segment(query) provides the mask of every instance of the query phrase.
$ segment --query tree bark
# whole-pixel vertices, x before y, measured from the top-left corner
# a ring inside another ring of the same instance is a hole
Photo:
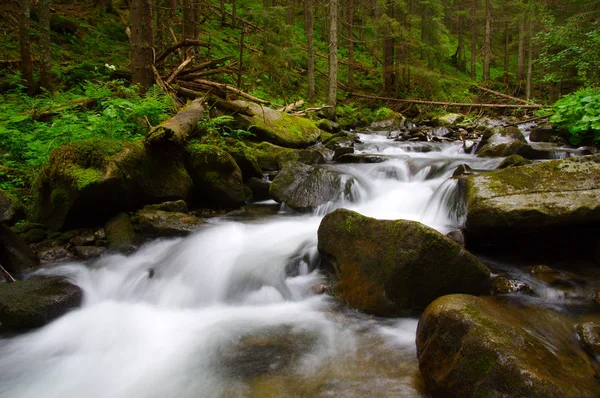
[[[52,76],[51,72],[52,68],[52,52],[50,36],[50,0],[39,0],[38,4],[39,6],[39,18],[40,40],[40,86],[51,92],[52,90]]]
[[[308,76],[308,102],[310,103],[314,102],[315,96],[315,61],[314,38],[314,17],[313,0],[305,0],[305,21],[307,38],[308,58],[307,72]]]
[[[529,34],[527,38],[528,42],[528,67],[527,71],[526,92],[526,100],[529,101],[531,97],[532,82],[533,68],[533,40],[532,40],[534,32],[534,18],[531,14],[529,24]]]
[[[338,21],[338,0],[329,0],[329,23],[328,60],[328,98],[327,105],[332,106],[330,116],[335,119],[335,109],[337,102],[337,83],[338,63],[337,59]]]
[[[517,78],[518,81],[523,81],[525,77],[525,58],[526,48],[525,44],[526,40],[526,22],[525,20],[526,16],[522,15],[519,20],[519,30],[518,53]]]
[[[19,3],[19,26],[20,48],[20,70],[25,84],[30,94],[32,91],[34,86],[33,75],[33,66],[30,45],[30,0],[21,0]]]
[[[490,80],[490,72],[492,53],[492,9],[491,0],[486,0],[485,5],[485,34],[484,55],[483,76],[483,80],[486,81]]]
[[[182,30],[183,36],[183,40],[194,40],[194,5],[193,0],[183,0],[183,25]],[[186,57],[190,57],[192,50],[189,46],[186,50]]]
[[[354,85],[354,0],[348,0],[348,39],[348,84],[349,92],[352,93]]]
[[[152,25],[152,0],[131,0],[131,50],[132,84],[139,84],[142,90],[146,90],[153,84],[154,78],[152,67],[154,63],[153,38]]]
[[[477,0],[471,0],[471,8],[470,12],[471,26],[471,58],[470,62],[471,68],[471,77],[474,81],[476,78],[476,50],[477,32],[476,28]]]
[[[193,101],[174,116],[150,130],[144,139],[144,145],[153,148],[163,150],[182,148],[187,144],[188,138],[196,128],[196,124],[204,117],[204,107],[203,103],[206,98],[200,98]]]

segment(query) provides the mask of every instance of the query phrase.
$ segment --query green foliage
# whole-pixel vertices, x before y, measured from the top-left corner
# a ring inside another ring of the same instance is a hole
[[[560,127],[566,127],[571,135],[569,139],[572,144],[576,145],[587,139],[592,139],[595,144],[600,143],[600,89],[588,89],[579,90],[572,94],[564,96],[554,104],[555,114],[550,118],[550,122],[554,123]]]
[[[379,121],[389,119],[394,117],[395,116],[395,112],[387,107],[383,107],[376,110],[375,111],[373,115],[375,121]]]
[[[233,128],[230,126],[234,124],[234,117],[227,115],[224,115],[212,118],[208,118],[197,123],[197,125],[200,135],[211,137],[217,135],[223,138],[231,138],[238,140],[245,138],[253,137],[255,135],[248,130],[244,129]]]
[[[153,87],[143,98],[138,94],[135,87],[125,87],[121,82],[99,83],[86,82],[78,88],[65,93],[59,92],[37,98],[31,98],[18,92],[9,93],[0,97],[0,148],[5,154],[0,161],[1,165],[24,168],[38,168],[47,162],[51,150],[70,141],[96,137],[103,137],[130,140],[141,138],[147,130],[147,123],[155,125],[166,119],[174,109],[172,99]],[[47,111],[47,117],[37,120]]]

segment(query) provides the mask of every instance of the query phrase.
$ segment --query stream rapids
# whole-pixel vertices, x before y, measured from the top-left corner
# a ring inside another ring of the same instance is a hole
[[[66,276],[84,290],[84,305],[41,329],[26,334],[0,339],[0,396],[9,398],[182,397],[427,397],[419,372],[415,346],[416,318],[380,319],[349,310],[326,294],[316,295],[313,288],[326,281],[318,270],[317,229],[324,214],[342,206],[378,219],[408,219],[422,222],[445,234],[460,227],[462,222],[455,180],[449,178],[458,166],[465,163],[475,169],[494,169],[502,159],[486,159],[463,153],[462,143],[420,143],[394,142],[379,134],[361,134],[355,153],[385,155],[386,162],[369,164],[333,164],[325,166],[356,179],[351,195],[316,209],[313,214],[298,214],[270,201],[250,205],[258,216],[234,215],[214,219],[186,238],[155,240],[130,255],[111,254],[87,263],[69,263],[46,269],[42,273]]]

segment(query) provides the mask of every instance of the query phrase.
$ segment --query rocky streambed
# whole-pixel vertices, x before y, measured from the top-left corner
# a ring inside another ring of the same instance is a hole
[[[597,381],[600,322],[596,298],[600,285],[597,248],[599,157],[578,157],[589,150],[536,144],[527,131],[485,120],[466,121],[459,115],[448,115],[413,126],[400,116],[372,127],[368,133],[319,132],[316,124],[302,124],[308,131],[300,140],[297,128],[277,135],[278,127],[262,115],[260,142],[181,144],[180,148],[163,153],[142,144],[84,142],[58,148],[40,180],[41,189],[32,222],[3,227],[2,265],[24,281],[0,285],[0,319],[5,335],[0,341],[0,392],[2,396],[199,396],[382,396],[598,396],[600,389]],[[44,267],[32,273],[41,259]]]

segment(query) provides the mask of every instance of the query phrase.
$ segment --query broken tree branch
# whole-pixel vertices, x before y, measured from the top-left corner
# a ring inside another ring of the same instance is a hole
[[[193,80],[202,77],[222,73],[233,72],[232,67],[239,63],[236,61],[220,68],[206,70],[194,73],[190,73],[183,75],[178,78],[181,80]]]
[[[195,66],[182,71],[180,74],[182,76],[209,68],[216,66],[222,63],[235,58],[235,56],[230,56],[222,58],[205,62]]]
[[[193,59],[194,57],[192,56],[188,58],[178,66],[168,78],[167,77],[166,84],[170,84],[182,71]]]
[[[253,96],[242,91],[232,86],[225,84],[212,82],[207,80],[195,79],[194,82],[202,84],[207,86],[216,88],[222,90],[231,92],[236,94],[253,102],[261,104],[268,104],[271,102]]]
[[[189,47],[191,46],[208,48],[210,47],[209,43],[201,40],[183,39],[185,40],[180,41],[169,46],[161,53],[155,58],[155,63],[158,63],[165,59],[168,55],[177,50],[184,47]]]
[[[531,102],[526,100],[525,100],[515,97],[496,91],[490,89],[482,86],[476,85],[474,85],[474,87],[480,90],[491,93],[498,96],[514,101],[520,102],[524,104],[531,104]]]

